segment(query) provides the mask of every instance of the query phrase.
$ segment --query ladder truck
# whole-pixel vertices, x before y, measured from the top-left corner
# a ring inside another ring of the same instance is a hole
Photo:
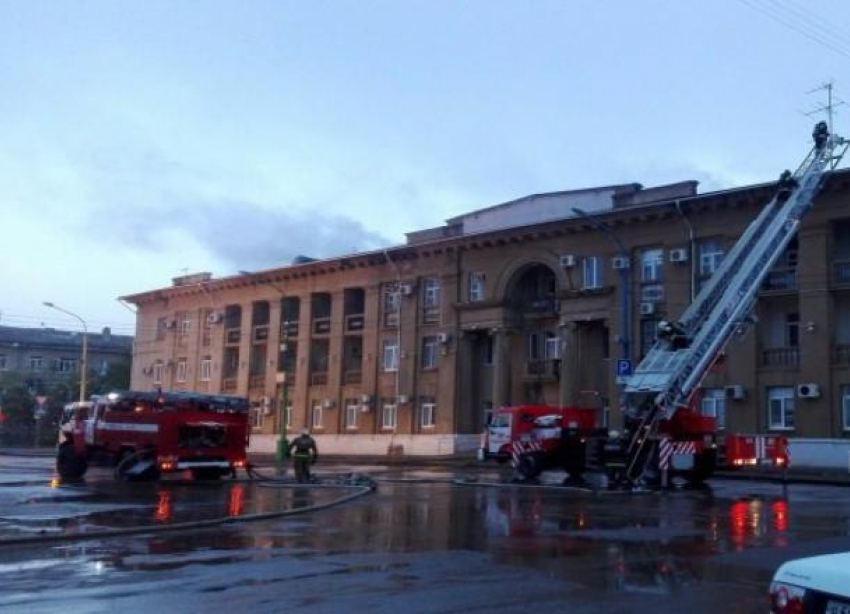
[[[741,334],[748,324],[748,317],[756,302],[758,292],[766,276],[797,232],[802,219],[811,208],[828,172],[837,166],[847,149],[848,141],[831,133],[826,122],[819,122],[813,131],[814,147],[795,172],[786,171],[781,174],[776,195],[750,224],[703,289],[677,321],[664,321],[659,324],[658,339],[625,384],[626,418],[632,428],[625,445],[625,469],[622,477],[626,485],[639,488],[653,481],[660,474],[661,447],[667,437],[662,426],[689,412],[699,386],[732,337]]]
[[[573,479],[578,479],[586,469],[604,469],[613,485],[638,489],[662,481],[662,471],[680,473],[693,482],[701,482],[711,476],[716,464],[715,419],[701,415],[696,408],[700,384],[732,338],[743,333],[765,277],[795,235],[804,215],[808,212],[823,183],[826,172],[835,168],[848,148],[848,141],[830,133],[827,122],[818,122],[813,133],[814,146],[795,172],[783,171],[774,197],[765,205],[679,320],[659,322],[657,340],[624,385],[625,432],[616,438],[608,430],[580,424],[559,408],[553,408],[545,418],[534,418],[532,427],[505,432],[501,448],[491,449],[501,423],[490,426],[484,454],[511,456],[518,476],[529,480],[548,468],[561,467]],[[788,462],[785,438],[778,436],[727,435],[727,443],[733,442],[734,466],[753,463],[765,458],[781,466]],[[502,409],[504,424],[530,413],[521,407]],[[554,429],[549,418],[560,418]],[[760,452],[744,451],[747,447],[760,448]]]

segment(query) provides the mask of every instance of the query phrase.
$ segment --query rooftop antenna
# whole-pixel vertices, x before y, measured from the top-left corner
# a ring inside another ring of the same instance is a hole
[[[834,120],[835,108],[847,104],[833,95],[833,88],[834,82],[831,80],[807,92],[807,94],[814,94],[822,91],[826,91],[827,101],[809,112],[804,114],[810,117],[817,114],[826,112],[827,117],[827,122],[830,133],[832,133]]]

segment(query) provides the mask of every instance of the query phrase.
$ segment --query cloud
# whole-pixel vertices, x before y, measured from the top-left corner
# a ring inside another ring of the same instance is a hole
[[[288,263],[299,254],[322,258],[380,248],[393,243],[387,237],[367,229],[359,220],[340,215],[320,212],[269,208],[253,202],[229,200],[211,202],[191,202],[179,206],[133,207],[125,208],[120,216],[99,214],[89,218],[88,225],[93,225],[113,242],[132,245],[151,251],[170,245],[175,238],[191,239],[221,261],[238,269],[268,268]]]

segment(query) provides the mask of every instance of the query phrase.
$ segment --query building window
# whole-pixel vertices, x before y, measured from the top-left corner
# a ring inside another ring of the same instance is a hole
[[[390,283],[384,284],[382,292],[383,322],[385,327],[393,327],[398,326],[399,322],[400,300],[400,292],[399,283]]]
[[[657,248],[643,249],[640,254],[641,272],[641,282],[658,282],[662,281],[663,253],[663,249]]]
[[[184,357],[178,360],[176,367],[176,381],[184,384],[187,380],[187,361]]]
[[[710,277],[719,267],[725,255],[718,240],[713,239],[701,242],[698,248],[699,258],[698,271],[700,277]]]
[[[76,359],[58,358],[54,358],[53,361],[52,369],[57,372],[62,373],[70,373],[76,370]]]
[[[345,403],[345,421],[344,425],[347,430],[353,430],[357,429],[357,421],[359,406],[355,399],[347,399]]]
[[[641,286],[641,302],[650,302],[655,303],[663,301],[664,297],[664,288],[662,284],[645,284]]]
[[[711,417],[715,418],[716,429],[725,429],[726,397],[724,388],[707,388],[703,390],[701,402],[701,412],[703,416]]]
[[[482,272],[470,272],[468,279],[468,298],[469,302],[476,302],[483,301],[485,297],[484,290],[484,286],[485,274]]]
[[[393,430],[397,427],[397,405],[394,403],[389,403],[385,402],[382,407],[382,429]]]
[[[423,323],[429,324],[438,323],[440,318],[440,300],[441,286],[439,278],[427,278],[423,280],[422,306],[423,312]]]
[[[44,368],[44,358],[41,356],[31,356],[29,360],[30,367],[30,371],[42,371]]]
[[[423,400],[423,401],[420,405],[420,426],[424,428],[430,428],[435,426],[435,417],[436,403],[431,399]]]
[[[323,406],[319,403],[313,404],[312,413],[312,429],[323,429]]]
[[[528,361],[535,361],[540,360],[541,352],[540,344],[541,346],[541,335],[535,331],[528,334]]]
[[[260,429],[263,427],[265,410],[261,404],[256,404],[251,407],[250,412],[251,421],[251,425],[253,429]]]
[[[8,363],[7,356],[4,354],[0,354],[0,371],[3,371],[8,370]]]
[[[105,376],[108,374],[110,366],[108,360],[104,358],[100,360],[99,365],[97,371],[100,376]]]
[[[561,349],[559,337],[553,333],[547,332],[545,337],[544,354],[544,358],[547,360],[556,360],[561,358]]]
[[[799,347],[799,313],[787,313],[785,316],[785,347]]]
[[[385,339],[383,343],[382,352],[382,370],[386,372],[393,372],[398,370],[399,347],[397,339]]]
[[[155,384],[161,384],[163,379],[163,374],[164,364],[160,361],[156,361],[153,366],[153,380]]]
[[[191,327],[191,320],[188,314],[180,314],[179,325],[179,335],[188,335]]]
[[[789,430],[793,429],[795,425],[794,418],[794,387],[770,387],[768,390],[768,420],[770,429],[779,430]]]
[[[423,370],[432,369],[436,369],[438,365],[439,349],[439,344],[436,336],[429,336],[423,338],[422,344],[421,367]]]
[[[594,256],[583,257],[582,266],[583,279],[582,284],[582,289],[597,289],[603,287],[603,262],[601,257]]]
[[[841,390],[842,394],[841,400],[842,414],[842,423],[844,431],[850,431],[850,386],[844,385]]]
[[[211,381],[212,377],[212,361],[210,357],[204,357],[200,363],[200,380],[206,382]]]
[[[645,318],[640,320],[640,352],[641,358],[645,357],[656,341],[657,336],[658,320],[654,318]]]
[[[156,328],[156,340],[160,341],[165,339],[168,325],[168,321],[166,317],[162,317],[157,319]]]

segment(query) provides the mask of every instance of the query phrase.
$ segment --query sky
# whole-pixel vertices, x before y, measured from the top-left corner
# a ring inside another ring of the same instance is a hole
[[[702,192],[773,180],[785,167],[795,167],[808,151],[814,118],[804,115],[826,99],[813,89],[832,79],[838,99],[850,93],[850,4],[841,0],[285,0],[240,2],[208,0],[82,1],[0,0],[0,325],[80,328],[76,320],[41,305],[48,300],[84,319],[90,329],[132,334],[135,316],[116,297],[170,285],[172,277],[205,270],[218,276],[285,265],[297,254],[327,257],[403,243],[405,232],[441,225],[446,218],[534,193],[633,182],[648,186],[696,178]],[[850,134],[850,108],[837,107],[836,132]]]

